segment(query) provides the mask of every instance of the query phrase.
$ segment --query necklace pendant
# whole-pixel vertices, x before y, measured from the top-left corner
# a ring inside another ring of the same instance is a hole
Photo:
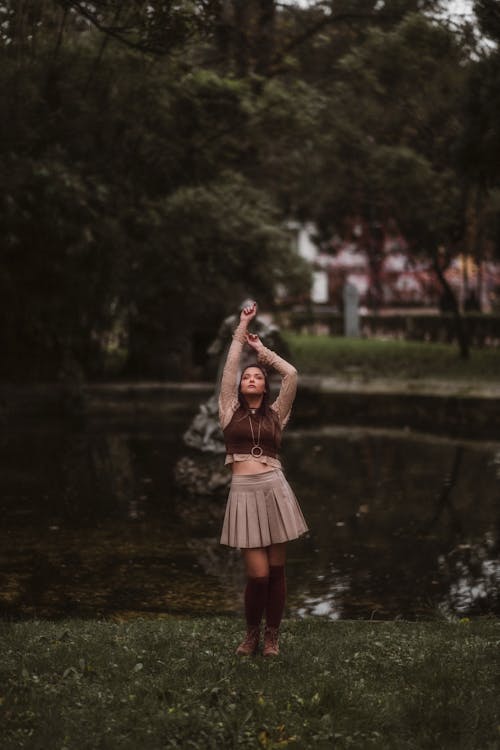
[[[252,422],[250,415],[248,416],[249,420],[251,433],[253,446],[251,450],[251,454],[254,458],[258,458],[262,456],[263,450],[259,444],[260,442],[260,437],[262,421],[262,417],[259,421],[259,426],[257,440],[255,440],[255,437]]]

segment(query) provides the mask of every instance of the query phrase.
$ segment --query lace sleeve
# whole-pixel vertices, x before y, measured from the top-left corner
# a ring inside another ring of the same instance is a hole
[[[271,350],[265,347],[258,354],[258,361],[264,365],[273,367],[282,377],[282,381],[279,394],[277,398],[270,407],[277,412],[280,422],[281,427],[284,428],[290,417],[291,410],[295,397],[297,389],[297,372],[296,368]]]
[[[226,428],[239,405],[238,396],[238,386],[237,381],[239,365],[247,327],[244,323],[240,323],[233,333],[233,338],[227,356],[221,381],[219,397],[219,419],[222,430]]]

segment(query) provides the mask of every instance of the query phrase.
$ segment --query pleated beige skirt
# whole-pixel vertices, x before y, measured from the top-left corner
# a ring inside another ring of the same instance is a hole
[[[281,469],[276,469],[271,471],[252,475],[233,475],[226,507],[220,543],[232,547],[242,548],[263,547],[276,543],[292,540],[297,538],[309,530],[297,500]]]

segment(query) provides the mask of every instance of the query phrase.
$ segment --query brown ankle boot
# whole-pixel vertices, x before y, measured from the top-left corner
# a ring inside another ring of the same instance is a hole
[[[279,633],[279,628],[266,625],[264,633],[264,639],[263,656],[277,656],[279,653],[278,637]]]
[[[257,651],[259,643],[260,635],[260,626],[256,626],[247,628],[246,637],[238,647],[235,654],[242,656],[250,655],[254,655]]]

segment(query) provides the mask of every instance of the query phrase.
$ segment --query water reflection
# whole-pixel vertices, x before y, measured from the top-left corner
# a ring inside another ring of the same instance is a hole
[[[291,448],[290,473],[303,482],[303,497],[309,517],[314,514],[320,582],[312,585],[320,591],[306,594],[301,612],[309,614],[323,613],[330,617],[425,617],[436,613],[481,614],[499,611],[498,528],[498,473],[494,470],[497,445],[412,435],[406,432],[339,428],[322,431],[310,436],[313,443],[305,452],[302,443],[308,433],[295,433],[296,445]],[[457,549],[463,552],[467,547],[471,555],[460,557],[460,565],[455,564]]]
[[[241,614],[243,573],[239,552],[218,544],[226,493],[200,498],[190,496],[175,484],[175,466],[185,450],[179,438],[187,420],[186,414],[172,416],[167,424],[134,422],[131,426],[95,424],[77,432],[51,425],[25,426],[3,438],[1,485],[0,610],[6,617],[111,616],[225,613]],[[500,477],[500,445],[413,435],[403,431],[350,428],[333,428],[310,432],[288,431],[284,457],[288,478],[295,489],[312,532],[288,546],[288,614],[346,618],[413,618],[446,615],[500,614],[498,500]]]
[[[468,544],[460,544],[447,555],[441,555],[439,559],[439,567],[443,575],[451,581],[447,597],[440,603],[442,611],[466,614],[479,606],[491,596],[498,595],[498,583],[500,579],[500,564],[497,553],[497,544],[492,533],[487,533],[483,541],[474,545]]]

